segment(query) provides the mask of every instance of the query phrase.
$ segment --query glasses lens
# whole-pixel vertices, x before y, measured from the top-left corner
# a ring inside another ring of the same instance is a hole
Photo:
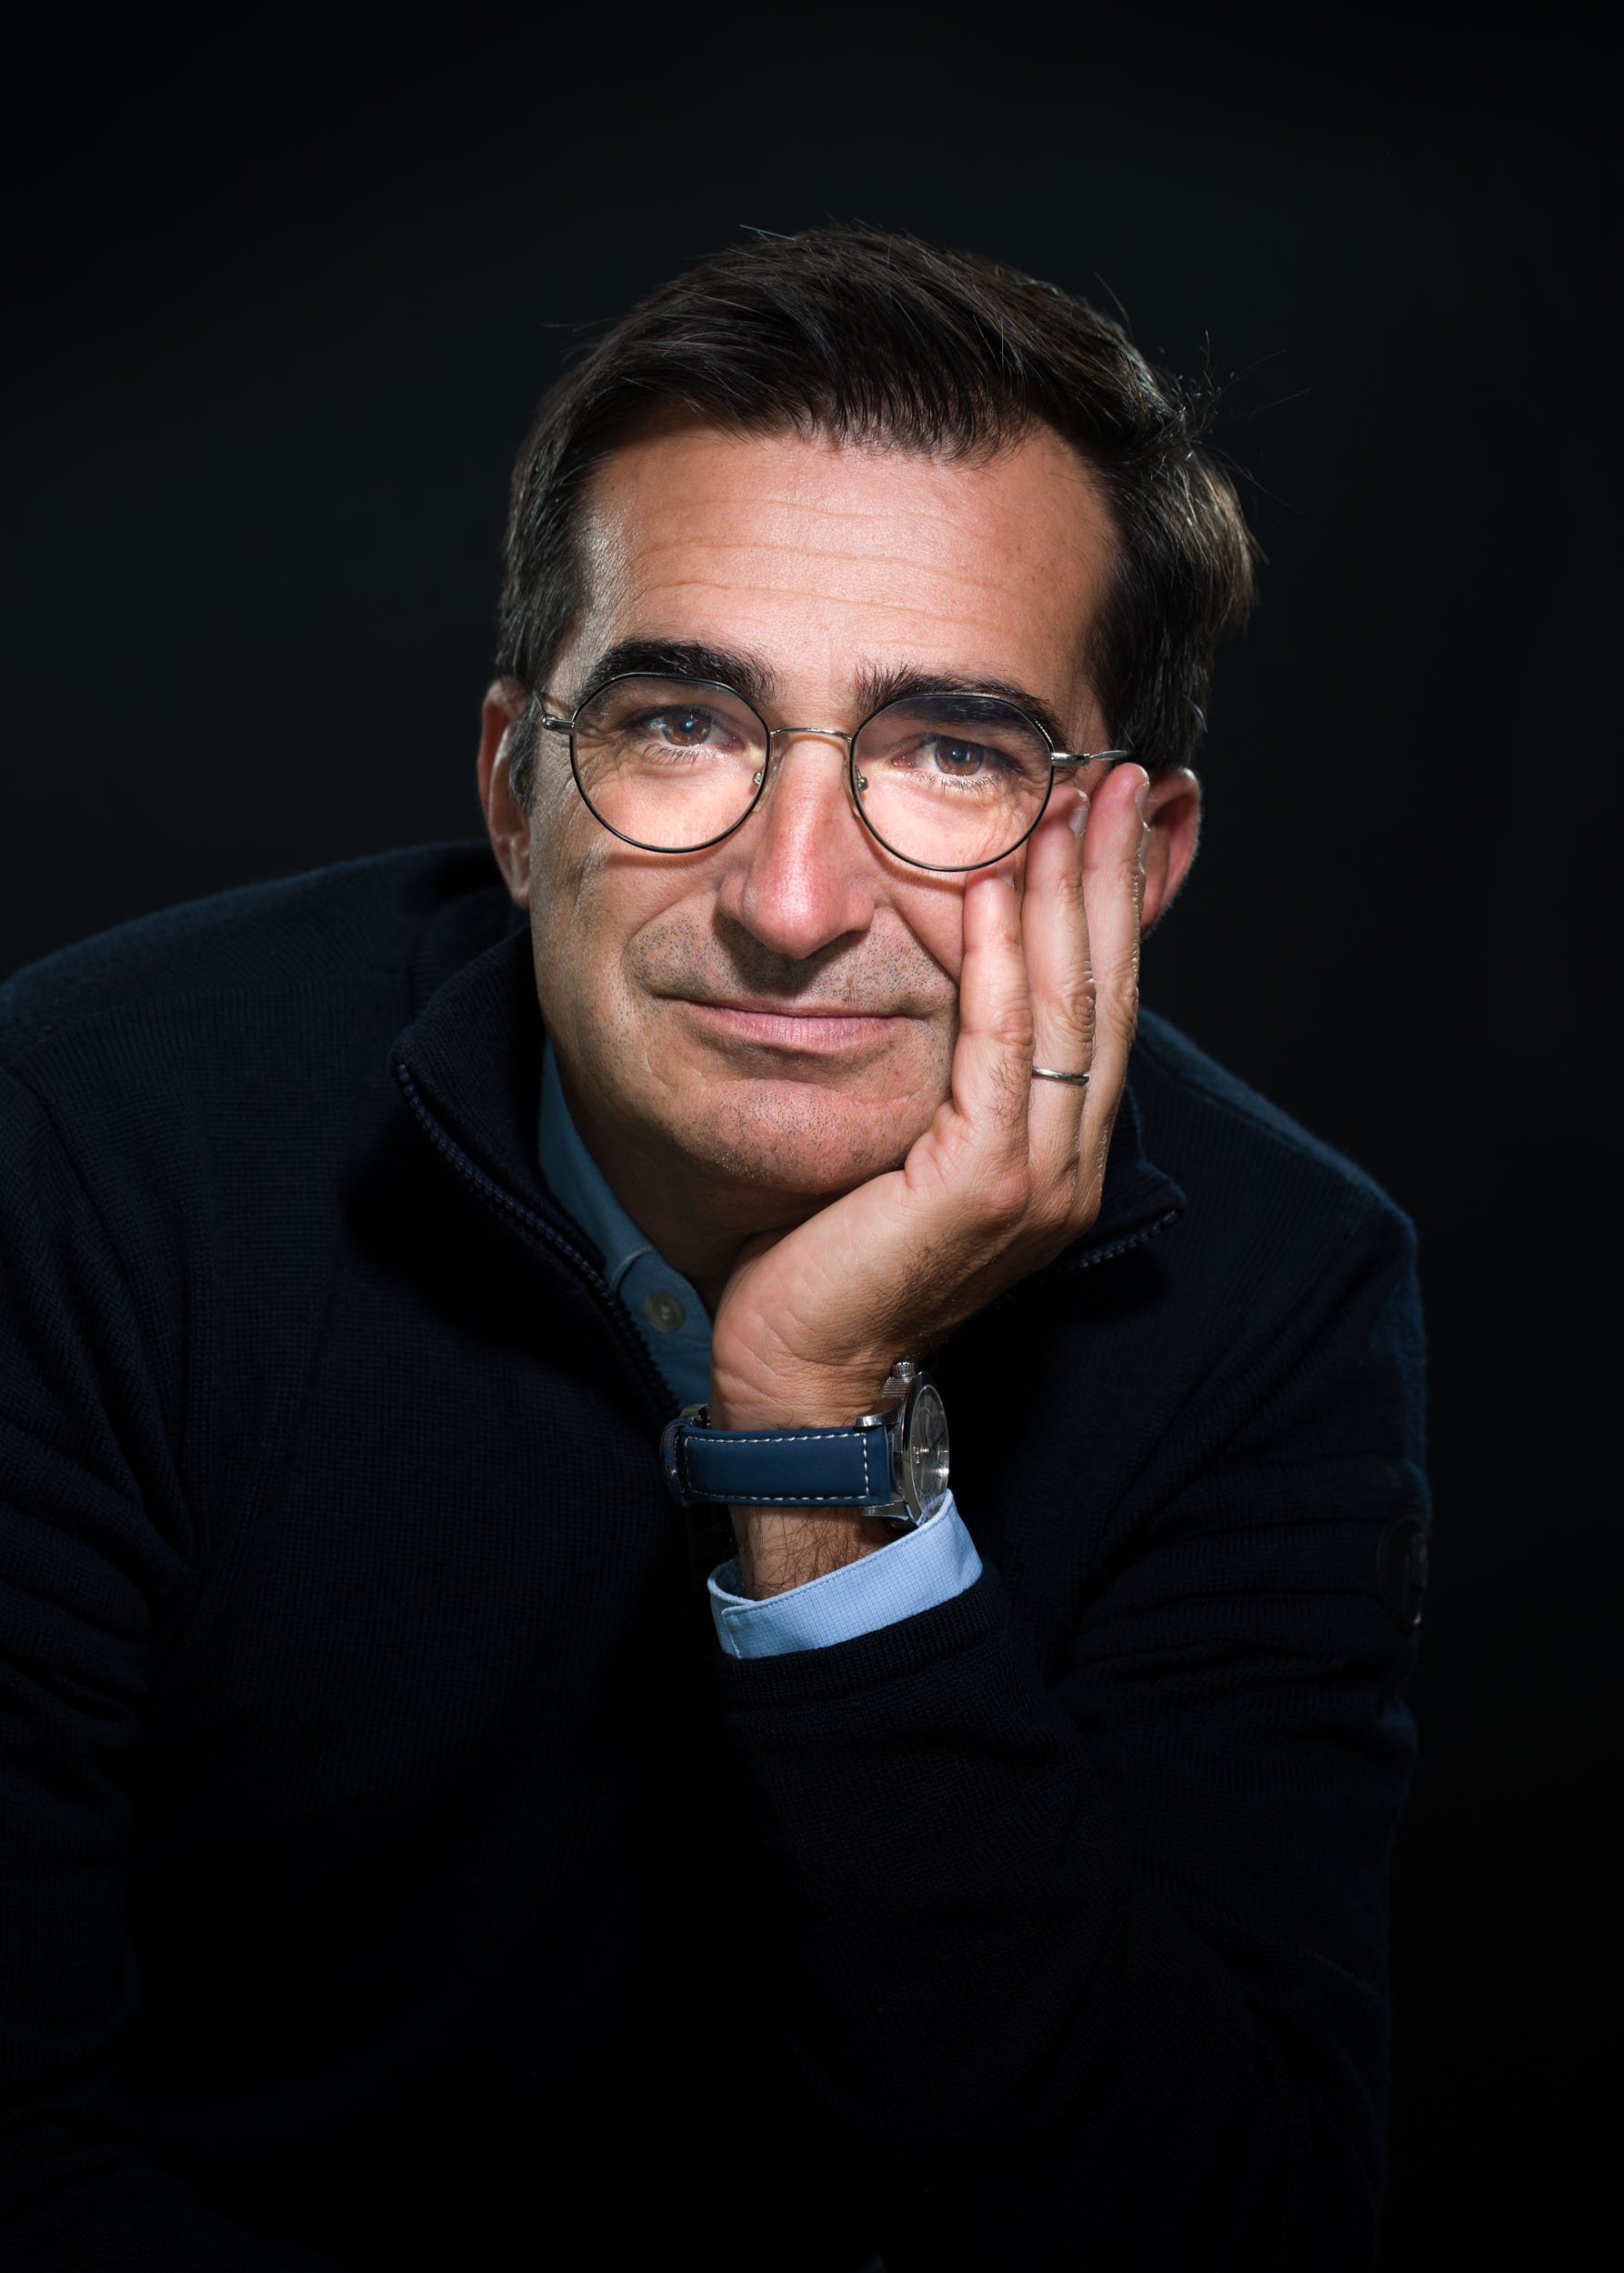
[[[677,851],[698,848],[727,834],[745,817],[757,795],[767,756],[767,739],[760,722],[737,695],[707,682],[630,675],[613,680],[581,707],[575,721],[575,768],[583,797],[602,824],[634,844],[652,849]]]
[[[1043,809],[1051,780],[1050,745],[1041,731],[1022,713],[996,696],[944,693],[911,698],[887,706],[863,726],[854,752],[859,803],[874,833],[899,857],[926,866],[956,870],[984,865],[1012,850],[1028,834]]]

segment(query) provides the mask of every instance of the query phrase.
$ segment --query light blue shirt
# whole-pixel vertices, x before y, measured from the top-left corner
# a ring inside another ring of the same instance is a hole
[[[981,1573],[979,1558],[949,1490],[918,1526],[857,1561],[762,1601],[741,1595],[742,1576],[737,1557],[721,1565],[707,1582],[713,1617],[722,1649],[737,1657],[774,1655],[837,1643],[917,1614],[966,1590]],[[604,1254],[606,1278],[629,1312],[678,1406],[706,1403],[709,1395],[711,1319],[696,1289],[662,1258],[620,1206],[572,1123],[549,1040],[545,1050],[539,1150],[543,1174],[553,1194]]]

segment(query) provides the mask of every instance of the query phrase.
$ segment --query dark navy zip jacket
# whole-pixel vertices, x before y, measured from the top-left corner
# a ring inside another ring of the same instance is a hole
[[[1328,2273],[1372,2264],[1385,2162],[1389,1856],[1417,1747],[1406,1705],[1426,1547],[1420,1333],[1411,1227],[1372,1183],[1147,1014],[1095,1231],[961,1331],[934,1362],[951,1417],[954,1492],[987,1567],[961,1597],[847,1644],[747,1661],[717,1649],[702,1584],[727,1538],[684,1529],[657,1459],[670,1396],[536,1163],[540,1040],[527,936],[483,850],[441,846],[216,898],[115,932],[25,972],[0,993],[0,2250],[10,2273],[252,2273],[657,2264],[834,2273],[882,2251],[887,2273],[1073,2267]]]

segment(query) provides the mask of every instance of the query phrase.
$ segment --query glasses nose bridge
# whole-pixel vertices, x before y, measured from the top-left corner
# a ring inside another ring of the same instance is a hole
[[[849,756],[856,736],[843,730],[800,725],[788,725],[767,730],[769,747],[788,738],[807,737],[826,739],[841,744]]]
[[[781,762],[775,762],[775,751],[780,751],[784,742],[797,738],[815,738],[827,740],[840,745],[846,762],[847,792],[860,818],[864,817],[855,797],[853,780],[856,734],[838,729],[798,725],[787,725],[767,729],[767,754],[762,772],[775,779],[781,767]],[[770,784],[765,780],[762,785],[762,795]]]

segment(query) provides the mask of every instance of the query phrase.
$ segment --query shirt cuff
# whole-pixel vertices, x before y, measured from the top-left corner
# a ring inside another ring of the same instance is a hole
[[[980,1560],[949,1490],[917,1527],[841,1568],[760,1601],[738,1594],[743,1577],[737,1557],[722,1565],[709,1577],[708,1592],[718,1641],[725,1653],[738,1658],[775,1655],[832,1645],[903,1620],[965,1592],[982,1573]]]

